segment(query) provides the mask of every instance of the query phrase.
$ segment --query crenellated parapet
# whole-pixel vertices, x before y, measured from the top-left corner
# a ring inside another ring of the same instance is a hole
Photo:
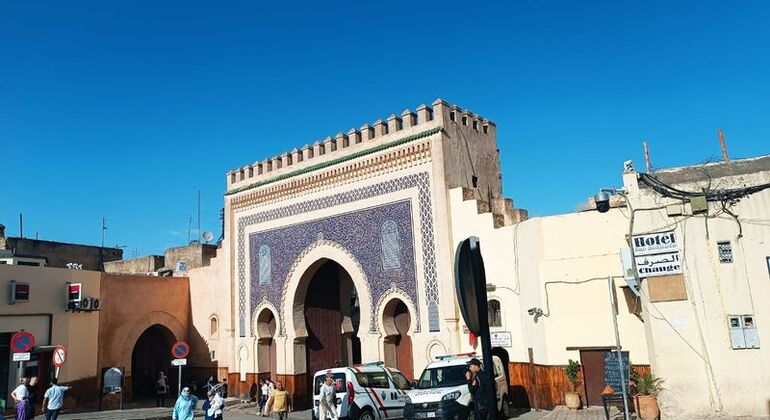
[[[437,98],[430,106],[420,105],[415,111],[405,110],[398,115],[393,114],[385,119],[379,119],[371,124],[365,124],[360,127],[347,130],[281,154],[228,172],[227,176],[227,190],[230,194],[269,182],[274,179],[281,179],[300,173],[347,158],[364,154],[369,150],[374,150],[437,133],[451,126],[466,131],[470,134],[487,137],[495,141],[495,123],[466,110]]]

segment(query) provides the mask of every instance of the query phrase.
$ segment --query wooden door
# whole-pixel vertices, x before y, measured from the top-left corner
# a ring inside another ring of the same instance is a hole
[[[602,406],[601,394],[605,387],[604,378],[604,358],[607,350],[581,350],[580,355],[583,372],[586,400],[587,406]]]

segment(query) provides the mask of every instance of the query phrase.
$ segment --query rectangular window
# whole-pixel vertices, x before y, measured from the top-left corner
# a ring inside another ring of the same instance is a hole
[[[357,373],[356,378],[358,382],[362,387],[385,388],[389,388],[389,383],[387,375],[384,371],[382,372],[377,372]]]
[[[728,240],[724,242],[719,242],[717,243],[719,258],[720,263],[733,263],[733,257],[731,244]]]

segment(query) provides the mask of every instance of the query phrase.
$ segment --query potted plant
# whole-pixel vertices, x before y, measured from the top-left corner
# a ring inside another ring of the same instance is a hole
[[[655,376],[651,373],[646,373],[635,377],[635,386],[637,393],[635,400],[639,417],[643,420],[657,420],[660,414],[660,410],[657,401],[657,396],[663,389],[662,385],[664,380]]]
[[[580,364],[576,361],[569,359],[568,364],[564,369],[565,375],[570,383],[571,387],[571,392],[565,393],[565,404],[569,410],[576,410],[580,408],[581,404],[580,397],[576,390],[576,388],[579,382],[579,378]]]

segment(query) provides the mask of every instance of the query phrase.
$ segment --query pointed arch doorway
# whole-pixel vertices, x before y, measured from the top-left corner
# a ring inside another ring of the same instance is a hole
[[[358,331],[360,320],[360,311],[358,306],[356,289],[349,275],[342,266],[332,260],[325,260],[318,268],[310,280],[304,300],[304,314],[307,331],[306,345],[307,355],[307,370],[310,375],[317,371],[338,365],[349,365],[361,362],[361,349]]]

